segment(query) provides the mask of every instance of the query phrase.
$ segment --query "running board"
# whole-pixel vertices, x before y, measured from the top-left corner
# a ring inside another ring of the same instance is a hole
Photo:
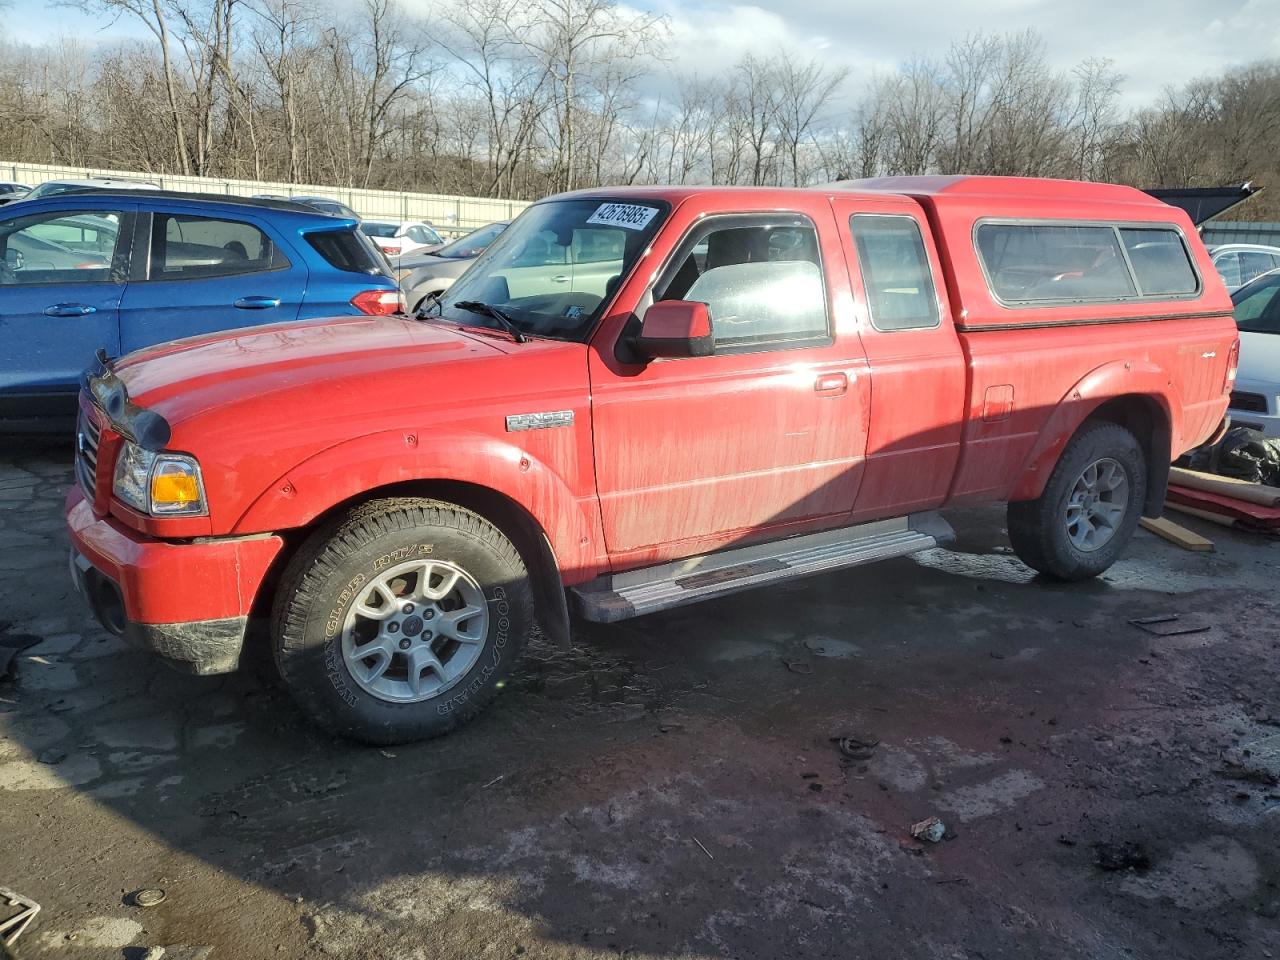
[[[924,513],[713,553],[649,568],[603,577],[571,590],[580,614],[588,621],[608,623],[774,583],[917,552],[953,541],[955,532],[938,513]]]

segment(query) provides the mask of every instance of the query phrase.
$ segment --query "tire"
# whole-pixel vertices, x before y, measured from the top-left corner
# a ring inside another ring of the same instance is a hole
[[[1138,440],[1125,428],[1107,421],[1089,421],[1070,439],[1038,500],[1009,503],[1007,517],[1010,540],[1017,556],[1030,567],[1054,579],[1071,582],[1095,577],[1111,567],[1124,551],[1139,523],[1146,494],[1148,471],[1145,456]],[[1088,471],[1093,469],[1094,492],[1090,501]],[[1104,491],[1123,474],[1123,486]]]
[[[471,511],[437,500],[398,498],[368,502],[313,533],[288,564],[275,599],[272,618],[276,664],[288,689],[304,713],[333,733],[372,744],[394,744],[443,735],[476,716],[492,700],[519,657],[534,628],[534,602],[529,576],[516,548],[493,524]]]

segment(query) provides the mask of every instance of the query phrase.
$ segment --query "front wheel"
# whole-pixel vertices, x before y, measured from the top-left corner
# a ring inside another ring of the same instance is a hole
[[[378,745],[440,736],[479,713],[496,694],[534,628],[533,601],[528,575],[518,551],[500,530],[475,513],[450,504],[421,499],[389,499],[368,503],[314,534],[291,561],[283,577],[273,613],[276,658],[282,677],[303,711],[335,733]]]
[[[1138,526],[1146,494],[1147,464],[1140,444],[1131,432],[1118,424],[1095,420],[1080,429],[1064,450],[1039,499],[1008,504],[1009,540],[1020,559],[1033,569],[1062,581],[1077,581],[1100,575],[1118,559]]]

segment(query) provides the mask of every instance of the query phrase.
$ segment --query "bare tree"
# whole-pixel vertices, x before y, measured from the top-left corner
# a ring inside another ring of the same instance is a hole
[[[847,78],[850,71],[843,67],[827,68],[815,60],[799,61],[782,55],[776,71],[777,89],[773,97],[779,137],[789,161],[792,185],[799,186],[806,181],[800,167],[800,144],[813,135],[821,113],[831,102],[837,91]]]

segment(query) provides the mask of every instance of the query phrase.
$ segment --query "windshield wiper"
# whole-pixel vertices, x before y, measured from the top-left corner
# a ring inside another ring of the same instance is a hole
[[[467,300],[456,302],[452,306],[466,311],[483,315],[495,320],[519,343],[527,343],[527,338],[514,323],[510,316],[498,308],[486,303],[478,301]]]
[[[418,319],[424,319],[428,317],[427,311],[433,304],[437,309],[437,316],[440,316],[443,308],[443,304],[441,295],[439,292],[428,294],[414,313],[414,317]]]

